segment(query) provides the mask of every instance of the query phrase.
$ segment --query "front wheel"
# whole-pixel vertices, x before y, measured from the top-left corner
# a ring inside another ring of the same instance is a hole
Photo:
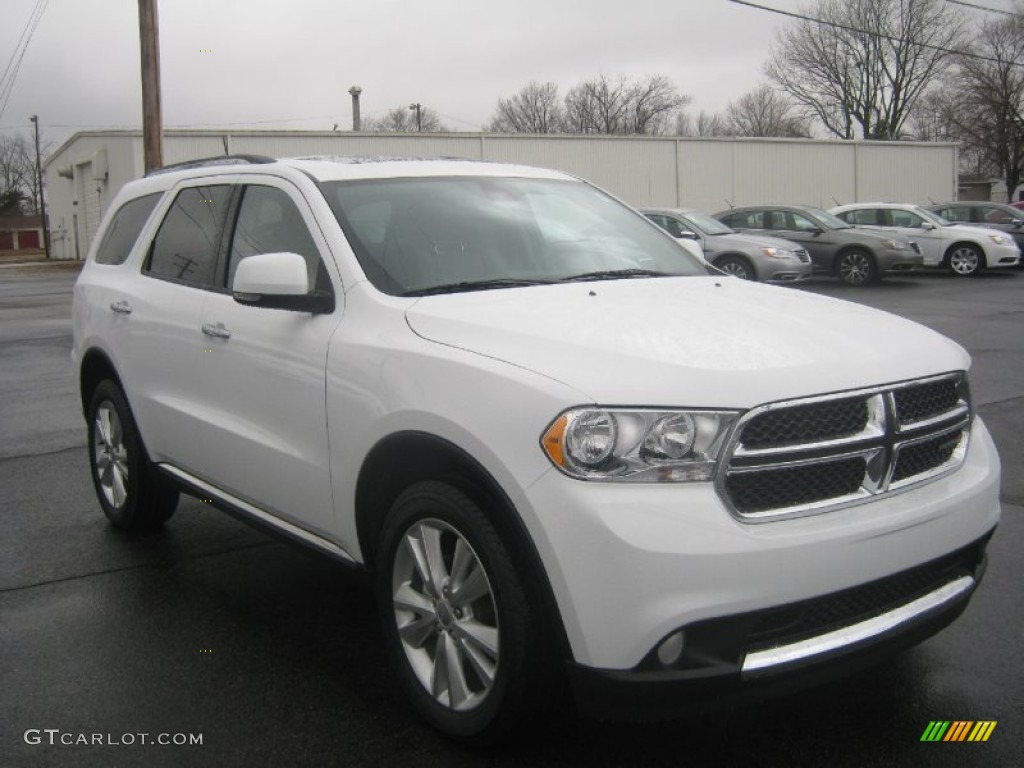
[[[839,279],[845,284],[853,286],[861,286],[869,284],[877,280],[878,274],[873,257],[863,250],[856,249],[844,252],[838,257],[837,272]]]
[[[478,744],[493,743],[510,733],[539,702],[541,667],[538,625],[507,546],[475,501],[452,486],[437,482],[422,482],[408,488],[394,504],[385,523],[378,550],[376,584],[385,642],[404,688],[416,709],[429,723],[450,736]]]
[[[984,258],[978,248],[965,242],[953,247],[948,255],[948,267],[953,274],[962,277],[969,277],[978,274],[984,265]]]
[[[745,259],[735,256],[726,256],[717,260],[714,265],[716,267],[727,274],[733,276],[746,280],[756,280],[756,274],[750,265]]]
[[[175,511],[179,494],[176,490],[164,484],[154,471],[148,460],[131,411],[121,389],[112,381],[104,380],[96,388],[91,399],[88,415],[88,442],[91,473],[96,495],[105,514],[114,525],[125,530],[136,530],[155,527],[167,520]]]

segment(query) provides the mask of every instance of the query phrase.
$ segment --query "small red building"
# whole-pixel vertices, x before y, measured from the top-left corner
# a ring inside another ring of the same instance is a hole
[[[0,255],[36,253],[43,251],[42,228],[42,216],[38,215],[0,216]]]

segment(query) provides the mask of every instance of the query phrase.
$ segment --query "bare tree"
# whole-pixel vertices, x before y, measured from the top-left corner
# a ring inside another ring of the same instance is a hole
[[[497,108],[490,124],[490,130],[496,132],[545,134],[559,132],[562,127],[562,109],[559,102],[558,85],[552,82],[542,83],[532,81],[509,99],[499,98]]]
[[[797,114],[796,105],[779,91],[768,85],[763,85],[746,93],[728,105],[725,113],[730,132],[738,136],[755,137],[776,137],[805,138],[810,136],[809,120]]]
[[[0,135],[0,198],[7,213],[35,212],[37,208],[36,191],[36,172],[34,147],[31,141],[21,134]]]
[[[407,132],[414,133],[418,131],[416,112],[412,107],[405,105],[388,110],[385,114],[378,118],[369,117],[362,120],[362,126],[363,130],[374,132]],[[441,122],[437,113],[429,107],[420,106],[419,113],[419,132],[443,132],[448,130]]]
[[[819,21],[802,20],[783,30],[775,41],[766,68],[767,75],[831,133],[841,138],[898,139],[916,101],[932,83],[950,67],[964,39],[964,17],[955,6],[938,0],[817,0],[805,14]]]
[[[693,116],[686,112],[680,112],[675,118],[674,130],[676,135],[690,137],[720,137],[733,135],[728,122],[722,115],[701,110],[697,115]]]
[[[668,79],[660,75],[634,81],[621,74],[612,77],[603,74],[596,78],[580,82],[567,93],[564,104],[564,127],[567,132],[605,134],[656,134],[663,133],[676,113],[689,102],[689,98],[681,94]]]
[[[967,53],[974,54],[961,57],[956,71],[949,79],[949,86],[943,91],[947,120],[966,152],[976,154],[979,164],[1004,180],[1009,196],[1024,179],[1024,17],[1019,12],[1024,10],[1018,3],[1018,13],[986,22]]]

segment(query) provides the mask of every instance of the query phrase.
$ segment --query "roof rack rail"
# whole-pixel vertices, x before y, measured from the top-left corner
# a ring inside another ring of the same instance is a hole
[[[149,171],[144,175],[147,177],[175,171],[211,166],[230,165],[245,163],[252,164],[264,164],[276,162],[275,158],[252,154],[235,154],[196,159],[170,165],[163,166]]]

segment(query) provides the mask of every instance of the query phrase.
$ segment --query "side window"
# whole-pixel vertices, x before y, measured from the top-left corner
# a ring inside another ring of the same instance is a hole
[[[978,212],[982,214],[981,222],[992,224],[1010,224],[1015,218],[1001,209],[995,208],[980,208]]]
[[[213,185],[182,189],[161,225],[152,245],[145,269],[151,276],[178,281],[201,287],[213,287],[220,240],[232,189],[230,185]]]
[[[839,217],[851,225],[858,226],[873,226],[883,224],[878,215],[879,211],[875,209],[857,209],[844,212]]]
[[[808,218],[798,213],[787,214],[787,218],[791,216],[792,225],[786,228],[796,231],[811,232],[822,229],[818,225]]]
[[[124,263],[146,222],[163,193],[159,192],[131,200],[121,206],[114,215],[95,256],[95,263],[109,265],[118,265]]]
[[[911,228],[921,228],[923,221],[918,215],[911,212],[898,209],[891,209],[890,214],[893,226]]]
[[[971,212],[969,208],[960,206],[962,207],[950,207],[937,210],[937,214],[950,221],[962,223],[971,221]]]
[[[306,261],[310,285],[319,288],[330,288],[326,273],[321,275],[321,258],[317,247],[297,206],[285,192],[274,187],[255,185],[247,185],[244,190],[232,236],[228,265],[227,286],[231,287],[238,264],[246,257],[258,254],[287,252],[300,254]]]
[[[678,221],[670,217],[658,214],[648,214],[647,217],[675,238],[682,238],[682,227]]]
[[[764,229],[764,211],[747,211],[738,213],[731,214],[721,217],[721,221],[731,227],[738,229]]]

